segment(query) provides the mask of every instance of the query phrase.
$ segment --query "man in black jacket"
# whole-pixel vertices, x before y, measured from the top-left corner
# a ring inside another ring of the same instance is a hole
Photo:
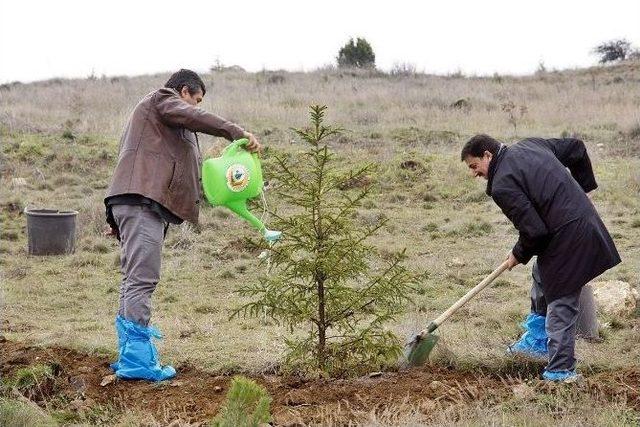
[[[551,139],[529,138],[508,147],[486,135],[476,135],[467,142],[461,151],[461,158],[469,167],[473,176],[487,179],[487,192],[519,231],[519,238],[508,257],[510,269],[519,264],[526,264],[536,254],[540,279],[547,304],[545,328],[548,339],[548,363],[543,374],[545,380],[564,381],[576,378],[574,352],[576,323],[581,289],[586,283],[619,263],[620,258],[613,241],[591,202],[589,193],[597,188],[590,160],[583,142],[577,139]]]

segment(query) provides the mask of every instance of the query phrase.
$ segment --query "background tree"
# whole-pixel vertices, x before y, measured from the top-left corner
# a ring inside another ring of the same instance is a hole
[[[311,127],[294,130],[308,147],[300,156],[275,156],[276,165],[271,182],[276,181],[276,195],[287,205],[288,217],[272,211],[274,228],[283,231],[283,238],[271,248],[262,243],[264,248],[270,248],[270,274],[262,278],[258,284],[251,284],[239,289],[239,294],[255,299],[237,310],[235,314],[266,315],[287,326],[293,334],[293,338],[286,340],[288,351],[284,366],[301,373],[340,376],[376,370],[389,363],[395,363],[402,349],[402,342],[383,325],[403,310],[413,278],[401,264],[405,252],[386,257],[386,262],[380,259],[375,248],[366,242],[387,222],[383,217],[369,225],[355,220],[356,209],[369,194],[370,187],[347,190],[355,183],[369,182],[365,178],[374,166],[369,164],[357,170],[339,172],[338,161],[327,145],[327,140],[339,134],[340,130],[323,124],[326,106],[312,106],[311,111]]]
[[[340,50],[337,58],[338,66],[340,67],[371,68],[375,68],[375,55],[373,49],[367,40],[363,38],[357,38],[355,43],[352,37]]]
[[[594,48],[593,53],[600,56],[599,62],[603,64],[609,62],[625,60],[633,50],[629,41],[625,39],[618,39],[604,42]]]

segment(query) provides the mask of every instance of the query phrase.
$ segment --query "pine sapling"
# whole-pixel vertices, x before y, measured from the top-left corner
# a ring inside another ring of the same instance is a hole
[[[370,164],[345,173],[340,171],[337,158],[327,144],[330,139],[337,136],[342,130],[324,124],[326,106],[314,106],[310,108],[311,126],[305,129],[293,129],[306,145],[306,150],[296,157],[275,156],[275,170],[270,172],[280,204],[286,205],[287,215],[272,211],[274,226],[283,231],[283,239],[270,248],[270,273],[261,279],[259,283],[246,285],[239,290],[239,294],[250,297],[251,301],[237,310],[235,314],[266,315],[289,328],[293,337],[285,341],[288,349],[284,367],[303,373],[336,376],[356,374],[383,367],[396,360],[401,351],[401,341],[384,326],[401,312],[405,304],[413,277],[402,265],[404,251],[383,262],[371,242],[375,234],[387,221],[383,218],[372,224],[363,224],[354,219],[361,204],[370,194],[370,186],[350,191],[348,183],[369,181],[365,176],[374,173],[374,166]]]

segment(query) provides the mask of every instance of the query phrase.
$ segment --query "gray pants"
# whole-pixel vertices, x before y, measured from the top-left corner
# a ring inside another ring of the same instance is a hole
[[[579,312],[581,289],[573,293],[548,302],[544,296],[542,289],[537,263],[534,262],[532,272],[533,281],[531,291],[531,311],[542,316],[546,316],[545,327],[548,338],[549,361],[546,369],[551,371],[566,370],[573,370],[576,364],[575,351],[576,330]]]
[[[123,276],[120,287],[120,294],[118,314],[128,320],[147,327],[151,316],[151,297],[160,278],[161,260],[161,254],[165,229],[165,222],[146,205],[114,205],[112,209],[113,215],[120,232],[121,259],[121,272]]]
[[[582,338],[590,342],[600,342],[599,327],[596,311],[596,304],[593,293],[593,289],[590,284],[586,284],[582,289],[580,294],[579,311],[577,322],[576,334],[578,338]],[[547,303],[542,288],[537,263],[533,262],[532,277],[533,278],[530,296],[531,296],[531,311],[542,316],[546,316],[547,310]]]
[[[548,303],[545,327],[548,338],[548,342],[549,360],[546,368],[548,371],[569,370],[575,369],[576,362],[575,355],[576,328],[579,310],[579,306],[580,296],[582,289],[570,294],[556,299]]]

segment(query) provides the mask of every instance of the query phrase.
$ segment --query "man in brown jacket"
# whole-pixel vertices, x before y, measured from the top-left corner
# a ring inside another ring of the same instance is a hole
[[[145,96],[134,109],[125,128],[120,146],[118,162],[105,198],[107,221],[111,228],[109,232],[121,241],[121,272],[123,276],[120,287],[119,307],[115,322],[119,345],[119,360],[111,366],[118,377],[129,379],[145,379],[157,381],[175,376],[175,368],[161,365],[152,338],[161,338],[159,331],[149,325],[151,314],[151,297],[160,278],[162,244],[169,224],[180,224],[185,220],[197,224],[200,203],[202,199],[200,170],[201,154],[196,132],[219,136],[231,141],[242,138],[249,139],[248,149],[255,152],[261,148],[255,137],[237,125],[197,107],[206,93],[206,88],[201,78],[193,71],[182,69],[170,77],[164,87]]]

